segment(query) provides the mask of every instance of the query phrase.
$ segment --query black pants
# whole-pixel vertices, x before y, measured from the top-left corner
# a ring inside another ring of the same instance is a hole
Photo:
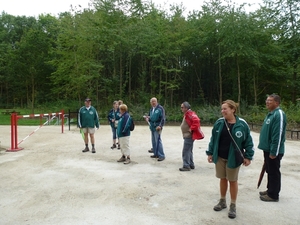
[[[279,154],[275,159],[271,159],[269,156],[270,153],[265,151],[264,152],[264,157],[266,168],[266,173],[268,174],[267,181],[267,188],[268,196],[274,199],[279,199],[279,194],[281,187],[281,177],[280,166],[280,162],[283,156],[283,154]]]

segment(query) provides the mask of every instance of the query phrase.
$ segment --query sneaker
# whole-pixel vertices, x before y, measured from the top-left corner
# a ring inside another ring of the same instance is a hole
[[[83,150],[81,151],[84,152],[88,152],[89,150],[89,148],[87,147]]]
[[[278,199],[274,199],[270,197],[267,195],[261,195],[260,198],[262,201],[271,202],[277,202],[280,200]]]
[[[188,167],[183,167],[178,169],[180,170],[178,171],[188,171],[192,170]]]
[[[230,207],[228,214],[228,217],[232,219],[236,217],[236,205],[232,203],[231,202]]]
[[[259,192],[259,194],[260,196],[269,194],[266,192],[268,191],[263,191]]]
[[[152,148],[149,150],[148,151],[149,153],[153,153],[154,152]]]
[[[126,160],[125,156],[123,156],[118,160],[116,161],[118,162],[122,162],[126,161]]]
[[[152,155],[149,157],[154,158],[158,158],[158,156]]]
[[[130,159],[131,158],[126,158],[126,161],[125,159],[124,164],[129,164],[131,162]]]
[[[195,166],[194,165],[189,167],[192,169],[195,169]]]
[[[111,146],[111,150],[112,149],[116,148],[116,144],[114,144]]]
[[[92,148],[92,153],[96,153],[95,148]]]
[[[163,157],[159,157],[157,161],[162,161],[166,159]]]
[[[216,206],[215,205],[213,209],[216,211],[220,211],[225,208],[227,208],[226,201],[225,199],[220,199],[218,204]]]
[[[120,145],[119,143],[117,149],[120,149]]]

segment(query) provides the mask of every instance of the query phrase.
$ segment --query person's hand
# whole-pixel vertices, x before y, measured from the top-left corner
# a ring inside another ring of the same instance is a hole
[[[250,160],[246,158],[245,157],[243,164],[245,166],[249,166],[251,164],[251,160]]]
[[[269,154],[269,158],[274,159],[276,158],[276,156],[270,155]]]
[[[208,155],[207,159],[209,163],[212,163],[213,161],[212,155]]]
[[[160,131],[161,129],[160,125],[159,127],[158,125],[156,128],[157,131]]]

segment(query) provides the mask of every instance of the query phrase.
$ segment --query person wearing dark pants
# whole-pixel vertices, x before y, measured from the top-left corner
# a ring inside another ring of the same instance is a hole
[[[203,139],[204,137],[203,133],[200,132],[200,120],[196,113],[191,110],[191,105],[187,102],[183,102],[181,105],[181,110],[184,114],[183,119],[181,125],[181,129],[184,141],[182,153],[183,165],[183,167],[178,169],[181,171],[190,171],[190,169],[195,169],[195,167],[193,159],[193,148],[194,140],[199,139]]]
[[[281,189],[281,182],[280,163],[285,151],[284,144],[285,140],[286,124],[286,115],[280,107],[280,96],[273,94],[268,96],[266,102],[266,106],[269,112],[265,118],[261,129],[258,148],[263,150],[264,157],[264,161],[266,168],[266,173],[268,174],[267,183],[267,190],[265,191],[259,192],[260,198],[262,201],[271,202],[279,202],[279,193]]]
[[[280,163],[283,156],[283,154],[279,154],[276,158],[272,159],[269,156],[269,152],[265,152],[264,150],[264,159],[266,163],[266,171],[268,175],[267,184],[268,191],[267,192],[268,196],[273,199],[278,200],[279,198],[279,194],[281,187],[281,180]]]

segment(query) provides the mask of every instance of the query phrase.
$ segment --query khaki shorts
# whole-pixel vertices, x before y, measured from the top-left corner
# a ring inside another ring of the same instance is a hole
[[[237,181],[238,179],[238,175],[240,167],[240,166],[236,168],[228,168],[227,165],[227,159],[224,159],[220,157],[218,157],[218,160],[216,164],[215,165],[216,173],[216,177],[222,179],[222,178],[226,178],[229,181]]]
[[[94,134],[95,132],[95,128],[82,128],[84,134],[85,133]]]

